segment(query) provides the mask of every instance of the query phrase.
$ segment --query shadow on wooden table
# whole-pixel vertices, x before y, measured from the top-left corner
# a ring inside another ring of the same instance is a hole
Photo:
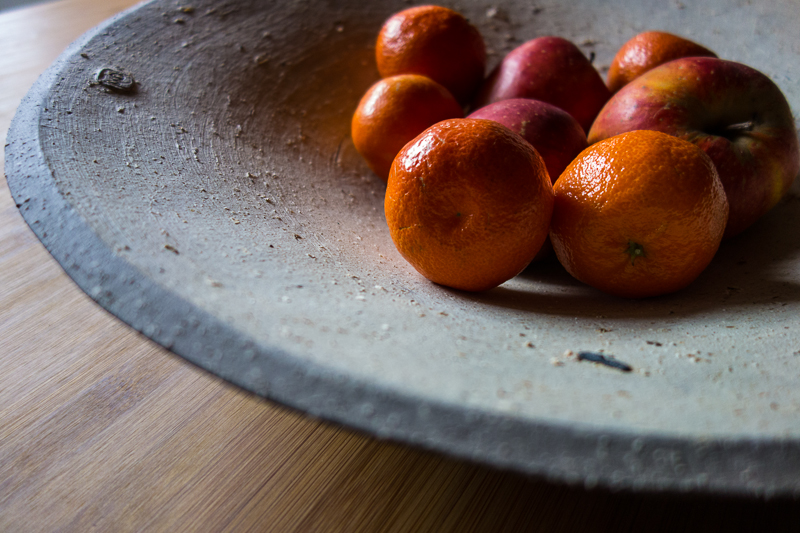
[[[277,408],[282,417],[313,433],[286,462],[286,469],[296,476],[281,481],[271,465],[264,471],[252,468],[250,476],[263,476],[263,489],[247,502],[248,511],[237,515],[235,524],[228,523],[234,530],[255,528],[278,531],[419,532],[618,532],[631,531],[654,532],[734,532],[743,531],[800,532],[800,501],[789,499],[764,500],[703,495],[641,494],[561,485],[442,456],[438,454],[376,439]],[[283,500],[279,507],[292,508],[292,514],[275,516],[276,500]],[[270,407],[266,410],[274,416],[276,408]]]

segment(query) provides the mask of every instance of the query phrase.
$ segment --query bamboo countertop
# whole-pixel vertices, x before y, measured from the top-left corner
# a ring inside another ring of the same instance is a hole
[[[629,494],[570,487],[499,471],[373,438],[309,418],[236,389],[149,341],[104,311],[76,287],[30,231],[16,209],[4,179],[0,181],[0,531],[374,531],[494,532],[499,531],[800,531],[800,509],[795,502]],[[85,31],[134,3],[130,0],[65,0],[0,13],[0,130],[4,135],[23,95],[66,46]]]

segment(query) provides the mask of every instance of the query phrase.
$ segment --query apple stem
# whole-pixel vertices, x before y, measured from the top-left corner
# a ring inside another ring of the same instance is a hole
[[[748,121],[729,125],[724,129],[731,132],[747,132],[752,131],[754,125],[754,121]]]

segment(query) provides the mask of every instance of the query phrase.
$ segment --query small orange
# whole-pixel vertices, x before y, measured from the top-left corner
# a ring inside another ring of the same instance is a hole
[[[386,21],[380,31],[376,46],[376,57],[378,70],[382,77],[408,73],[421,74],[433,79],[448,89],[460,103],[467,104],[483,80],[486,64],[486,53],[484,41],[479,31],[462,14],[444,7],[427,5],[409,8],[394,14]]]
[[[648,297],[677,291],[692,282],[708,265],[719,247],[728,217],[728,206],[725,193],[711,159],[694,144],[660,132],[637,130],[606,139],[588,147],[568,166],[555,184],[555,202],[550,235],[558,259],[570,274],[581,281],[610,294],[632,298]]]
[[[547,236],[553,203],[552,186],[543,161],[534,148],[515,132],[494,121],[468,118],[442,121],[428,129],[403,148],[392,164],[385,197],[385,213],[391,236],[399,252],[424,276],[434,282],[457,289],[472,291],[488,290],[508,280],[523,270],[536,254]]]
[[[392,161],[403,146],[430,126],[442,120],[463,117],[463,111],[452,95],[441,85],[426,77],[419,75],[399,75],[377,81],[363,96],[353,116],[351,124],[351,134],[355,147],[375,173],[385,181],[388,176]]]
[[[645,72],[659,65],[675,59],[698,56],[717,57],[714,52],[692,41],[669,33],[657,31],[648,31],[637,35],[625,43],[619,50],[610,64],[607,80],[607,85],[611,92],[615,93],[625,85]]]

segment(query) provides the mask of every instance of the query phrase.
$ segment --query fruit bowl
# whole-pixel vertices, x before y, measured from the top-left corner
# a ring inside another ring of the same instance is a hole
[[[449,290],[423,280],[394,250],[382,213],[384,186],[353,149],[348,122],[362,94],[377,78],[372,46],[382,21],[407,3],[303,0],[278,4],[241,1],[149,2],[120,15],[76,41],[37,82],[21,105],[8,136],[6,172],[11,191],[26,221],[75,282],[106,310],[189,361],[252,392],[316,416],[373,434],[467,459],[569,483],[657,491],[687,491],[762,495],[800,495],[800,238],[800,191],[796,183],[788,197],[753,227],[723,245],[709,268],[689,288],[671,296],[635,301],[610,298],[573,280],[556,264],[535,265],[497,289],[476,295]],[[746,5],[722,1],[693,5],[633,0],[575,2],[505,2],[494,7],[469,0],[454,6],[478,26],[488,44],[491,67],[514,46],[541,34],[560,35],[577,43],[602,71],[622,42],[642,30],[656,28],[681,34],[713,49],[722,57],[750,64],[769,75],[783,90],[795,112],[800,106],[793,2],[777,0]],[[615,368],[591,360],[624,362]]]

